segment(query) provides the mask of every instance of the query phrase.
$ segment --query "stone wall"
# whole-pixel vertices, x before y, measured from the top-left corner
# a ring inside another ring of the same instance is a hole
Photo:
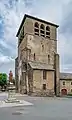
[[[29,95],[33,96],[44,97],[51,97],[55,96],[55,95],[54,91],[50,89],[46,90],[45,91],[41,89],[37,89],[37,90]]]
[[[24,38],[21,43],[19,47],[19,57],[19,59],[21,55],[20,54],[21,54],[21,50],[25,48],[26,47],[30,49],[31,49],[31,60],[33,60],[33,55],[35,52],[36,56],[36,60],[38,61],[38,60],[42,62],[48,63],[48,55],[50,55],[50,62],[51,60],[50,64],[53,65],[54,65],[54,51],[56,54],[57,50],[57,34],[56,27],[54,26],[49,25],[35,20],[28,18],[26,18],[25,22],[23,26],[24,26],[24,36],[25,34]],[[38,36],[34,35],[34,26],[35,22],[38,22],[39,26],[42,24],[46,27],[48,25],[50,28],[50,39],[45,37],[40,36],[40,35]],[[22,54],[23,58],[25,58],[26,54],[27,54],[26,51],[23,50],[23,56]],[[44,45],[44,50],[42,50],[42,45]]]
[[[56,52],[56,41],[47,39],[46,38],[42,38],[38,36],[28,35],[27,44],[27,48],[30,49],[31,49],[31,53],[30,60],[33,61],[34,59],[34,52],[35,54],[35,61],[37,61],[49,64],[53,66],[54,66],[54,52]],[[50,57],[50,63],[48,59],[48,58],[48,54]],[[42,44],[44,47],[43,51],[42,49]]]
[[[45,93],[45,97],[47,94],[47,96],[51,94],[52,95],[54,95],[54,71],[47,71],[47,77],[45,81],[43,78],[43,70],[33,70],[33,94],[36,95],[34,94],[39,95],[43,95],[43,97]],[[46,84],[46,90],[43,90],[43,84]]]
[[[34,36],[34,26],[35,22],[38,22],[39,26],[40,29],[40,25],[43,24],[46,28],[47,24],[50,28],[50,39],[56,40],[57,38],[57,28],[56,27],[49,24],[44,23],[33,19],[27,18],[26,19],[24,25],[24,34],[28,33],[29,34],[33,34]]]
[[[59,67],[58,60],[56,64],[55,64],[55,56],[54,56],[57,52],[57,29],[56,27],[49,24],[47,24],[41,22],[28,18],[27,17],[23,25],[24,27],[24,37],[21,43],[18,47],[18,61],[19,63],[21,59],[22,60],[28,64],[28,61],[35,61],[43,63],[46,63],[52,66],[53,69],[54,67],[54,65],[56,65],[55,69],[56,69],[56,76],[58,81],[58,75],[59,69],[58,70],[57,67],[58,65],[58,69]],[[28,77],[29,91],[31,92],[33,92],[31,91],[36,92],[36,88],[41,89],[40,92],[43,93],[42,88],[42,84],[45,82],[47,86],[47,91],[52,90],[53,90],[52,94],[53,92],[54,94],[54,71],[47,71],[47,80],[43,80],[43,72],[44,71],[40,70],[35,71],[35,69],[32,74],[32,71],[29,71]],[[45,27],[45,29],[47,25],[50,27],[50,39],[45,37],[40,36],[40,34],[39,32],[39,36],[35,35],[34,34],[34,26],[35,22],[38,22],[39,26],[39,30],[42,23]],[[35,54],[35,60],[34,57],[34,52]],[[44,91],[46,93],[50,93],[45,91]],[[41,47],[44,46],[44,49]],[[32,79],[32,75],[33,73],[33,77]],[[49,54],[49,59],[48,57]],[[33,80],[33,84],[32,82]]]
[[[19,47],[17,48],[19,49],[18,58],[19,62],[21,60],[25,61],[24,60],[26,61],[27,57],[27,52],[25,48],[27,47],[27,34],[22,41]]]
[[[29,65],[28,67],[28,94],[34,93],[33,92],[33,70]]]

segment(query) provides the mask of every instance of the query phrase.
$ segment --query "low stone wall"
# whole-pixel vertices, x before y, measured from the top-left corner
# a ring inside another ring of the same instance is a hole
[[[33,96],[44,97],[48,97],[46,96],[51,97],[55,96],[55,94],[53,90],[45,90],[47,91],[39,90],[41,91],[37,91],[32,93],[28,93],[28,95]]]

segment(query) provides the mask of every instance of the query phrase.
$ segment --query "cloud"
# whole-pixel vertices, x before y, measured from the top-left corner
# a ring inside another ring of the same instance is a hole
[[[62,33],[63,32],[66,36],[66,37],[70,34],[71,36],[72,26],[72,15],[71,17],[72,13],[72,1],[71,1],[66,5],[64,6],[63,10],[63,14],[64,18],[63,16],[63,22],[62,23],[60,32]]]
[[[0,25],[1,23],[0,31],[2,30],[2,32],[0,32],[0,59],[0,63],[4,63],[4,65],[3,66],[10,63],[13,64],[14,64],[14,60],[17,55],[17,42],[16,33],[18,29],[20,23],[25,12],[30,13],[31,9],[30,11],[31,3],[34,1],[32,0],[33,1],[23,0],[1,0],[0,3]],[[12,70],[14,71],[14,69],[12,66]],[[0,69],[1,72],[2,68],[2,66]],[[26,7],[29,6],[28,8]],[[7,68],[8,70],[8,65]]]
[[[68,72],[72,72],[72,67],[71,69],[72,65],[72,54],[71,50],[72,46],[72,16],[71,18],[72,10],[72,6],[71,8],[72,4],[72,1],[69,1],[67,5],[66,3],[63,8],[63,16],[60,27],[59,34],[59,39],[58,50],[61,56],[60,61],[61,59],[61,70],[64,71]]]
[[[7,63],[14,60],[13,58],[6,56],[4,56],[1,52],[0,54],[0,63],[5,62],[3,63]]]
[[[17,55],[17,41],[16,34],[21,22],[24,15],[26,13],[30,14],[35,16],[49,21],[52,22],[56,23],[60,25],[60,27],[58,31],[58,51],[60,54],[61,71],[71,71],[70,65],[72,65],[71,63],[72,59],[72,55],[71,50],[69,51],[70,47],[71,49],[72,41],[71,43],[72,37],[71,38],[72,24],[71,25],[72,18],[71,16],[72,12],[72,4],[71,0],[59,0],[61,1],[55,0],[0,0],[0,54],[1,62],[4,63],[3,68],[1,65],[0,72],[1,70],[2,72],[5,65],[7,69],[6,72],[8,73],[8,71],[10,68],[14,71],[14,59]],[[67,68],[68,66],[68,69],[64,69]],[[13,60],[11,59],[12,57],[13,59]],[[3,61],[7,60],[6,61],[6,62]],[[10,66],[11,63],[11,67]]]
[[[0,72],[8,73],[6,74],[8,75],[10,70],[12,70],[14,76],[15,76],[15,72],[14,69],[15,63],[11,61],[6,63],[0,64]]]

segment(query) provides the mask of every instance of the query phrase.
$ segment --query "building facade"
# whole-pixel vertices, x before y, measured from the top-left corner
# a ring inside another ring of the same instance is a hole
[[[60,93],[60,87],[59,72],[60,74],[59,65],[59,55],[57,52],[57,29],[59,26],[55,24],[42,20],[38,18],[32,17],[34,16],[26,15],[25,13],[25,15],[20,26],[16,36],[18,37],[18,66],[16,69],[16,70],[18,74],[18,82],[17,80],[18,87],[18,91],[22,93],[27,93],[33,95],[52,95],[52,96],[56,94],[57,95],[61,94]]]
[[[65,95],[70,94],[68,95],[72,94],[72,74],[70,73],[60,73],[60,93],[61,95]]]

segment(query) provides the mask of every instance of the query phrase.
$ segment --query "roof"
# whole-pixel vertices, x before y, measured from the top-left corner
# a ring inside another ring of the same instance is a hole
[[[33,16],[26,14],[25,14],[23,18],[22,22],[16,35],[17,38],[19,34],[23,24],[24,24],[26,17],[39,21],[44,23],[49,24],[56,27],[58,27],[60,26],[53,23],[43,20]]]
[[[35,62],[32,61],[27,63],[32,67],[30,68],[42,70],[44,69],[45,70],[49,70],[54,71],[54,69],[52,68],[53,67],[45,63]]]
[[[18,60],[18,57],[16,57],[15,60]]]
[[[65,79],[69,80],[72,80],[72,73],[60,73],[60,80],[67,80]]]

